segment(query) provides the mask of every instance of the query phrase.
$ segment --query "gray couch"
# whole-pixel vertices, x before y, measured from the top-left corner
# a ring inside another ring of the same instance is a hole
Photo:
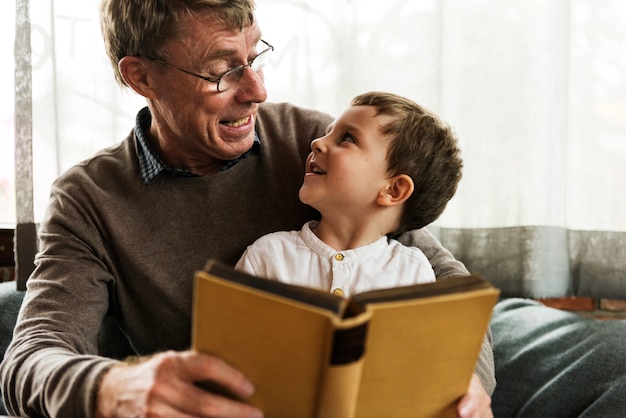
[[[497,386],[492,398],[492,404],[495,417],[626,417],[626,321],[601,321],[546,307],[534,301],[526,299],[503,299],[496,304],[491,323],[496,370]],[[14,283],[0,283],[0,360],[3,356],[11,336],[23,294],[16,291]],[[111,318],[107,318],[103,325],[100,336],[102,354],[110,357],[121,358],[130,353],[129,346]],[[0,402],[0,415],[5,411]]]

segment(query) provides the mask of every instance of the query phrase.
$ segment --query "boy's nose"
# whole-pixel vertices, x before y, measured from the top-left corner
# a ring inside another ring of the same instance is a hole
[[[312,141],[311,146],[312,151],[317,152],[323,152],[324,148],[325,148],[324,145],[323,139],[326,137],[320,137],[322,138],[318,138]]]

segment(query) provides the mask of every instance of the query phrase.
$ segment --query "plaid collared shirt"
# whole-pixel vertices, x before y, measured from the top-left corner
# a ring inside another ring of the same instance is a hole
[[[138,156],[141,175],[145,184],[149,184],[161,171],[165,171],[174,175],[190,177],[199,177],[200,175],[187,170],[174,168],[167,166],[153,151],[150,146],[145,133],[149,130],[151,119],[151,115],[147,106],[139,111],[136,118],[135,135],[137,140]],[[255,136],[253,145],[250,150],[243,154],[235,160],[228,161],[220,171],[225,171],[252,153],[258,153],[260,149],[260,140],[255,130]]]

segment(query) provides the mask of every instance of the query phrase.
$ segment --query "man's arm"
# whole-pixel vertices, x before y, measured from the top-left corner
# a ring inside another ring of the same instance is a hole
[[[208,412],[217,416],[258,416],[258,411],[250,406],[209,393],[195,386],[194,381],[216,381],[243,398],[252,393],[251,385],[240,372],[209,356],[187,352],[172,352],[160,354],[131,364],[98,356],[98,334],[102,320],[107,310],[109,298],[108,274],[94,258],[84,240],[76,239],[77,235],[62,233],[61,221],[54,224],[46,223],[42,228],[42,251],[37,260],[37,268],[28,283],[28,288],[15,329],[14,337],[0,368],[0,378],[4,400],[10,413],[22,416],[92,417],[96,412],[102,416],[139,416],[125,413],[140,410],[170,408],[164,416],[176,417],[182,407],[189,411],[197,411],[197,416],[204,416]],[[69,216],[76,231],[80,217],[73,212]],[[198,393],[196,404],[189,401],[189,393]],[[71,212],[70,205],[64,205],[64,213]]]
[[[404,245],[417,247],[426,255],[434,270],[437,278],[441,278],[458,275],[466,275],[470,273],[461,262],[455,259],[453,255],[445,248],[441,244],[426,228],[416,230],[408,231],[400,235],[398,239]]]
[[[41,250],[35,262],[36,268],[27,284],[27,289],[14,330],[13,338],[0,368],[0,378],[5,405],[12,414],[24,416],[44,416],[85,417],[91,416],[95,385],[102,374],[117,361],[98,356],[98,336],[100,325],[108,307],[109,295],[107,273],[94,258],[84,240],[78,238],[80,234],[68,234],[70,226],[77,230],[84,224],[71,205],[66,202],[60,210],[64,215],[55,218],[55,222],[50,222],[50,210],[40,230]],[[91,230],[86,229],[86,235],[94,235]]]

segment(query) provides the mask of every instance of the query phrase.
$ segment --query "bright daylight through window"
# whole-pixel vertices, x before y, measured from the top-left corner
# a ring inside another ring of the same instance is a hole
[[[15,223],[15,200],[14,177],[14,89],[13,56],[15,1],[2,1],[0,5],[0,55],[2,59],[2,65],[0,65],[0,227],[11,226]]]

